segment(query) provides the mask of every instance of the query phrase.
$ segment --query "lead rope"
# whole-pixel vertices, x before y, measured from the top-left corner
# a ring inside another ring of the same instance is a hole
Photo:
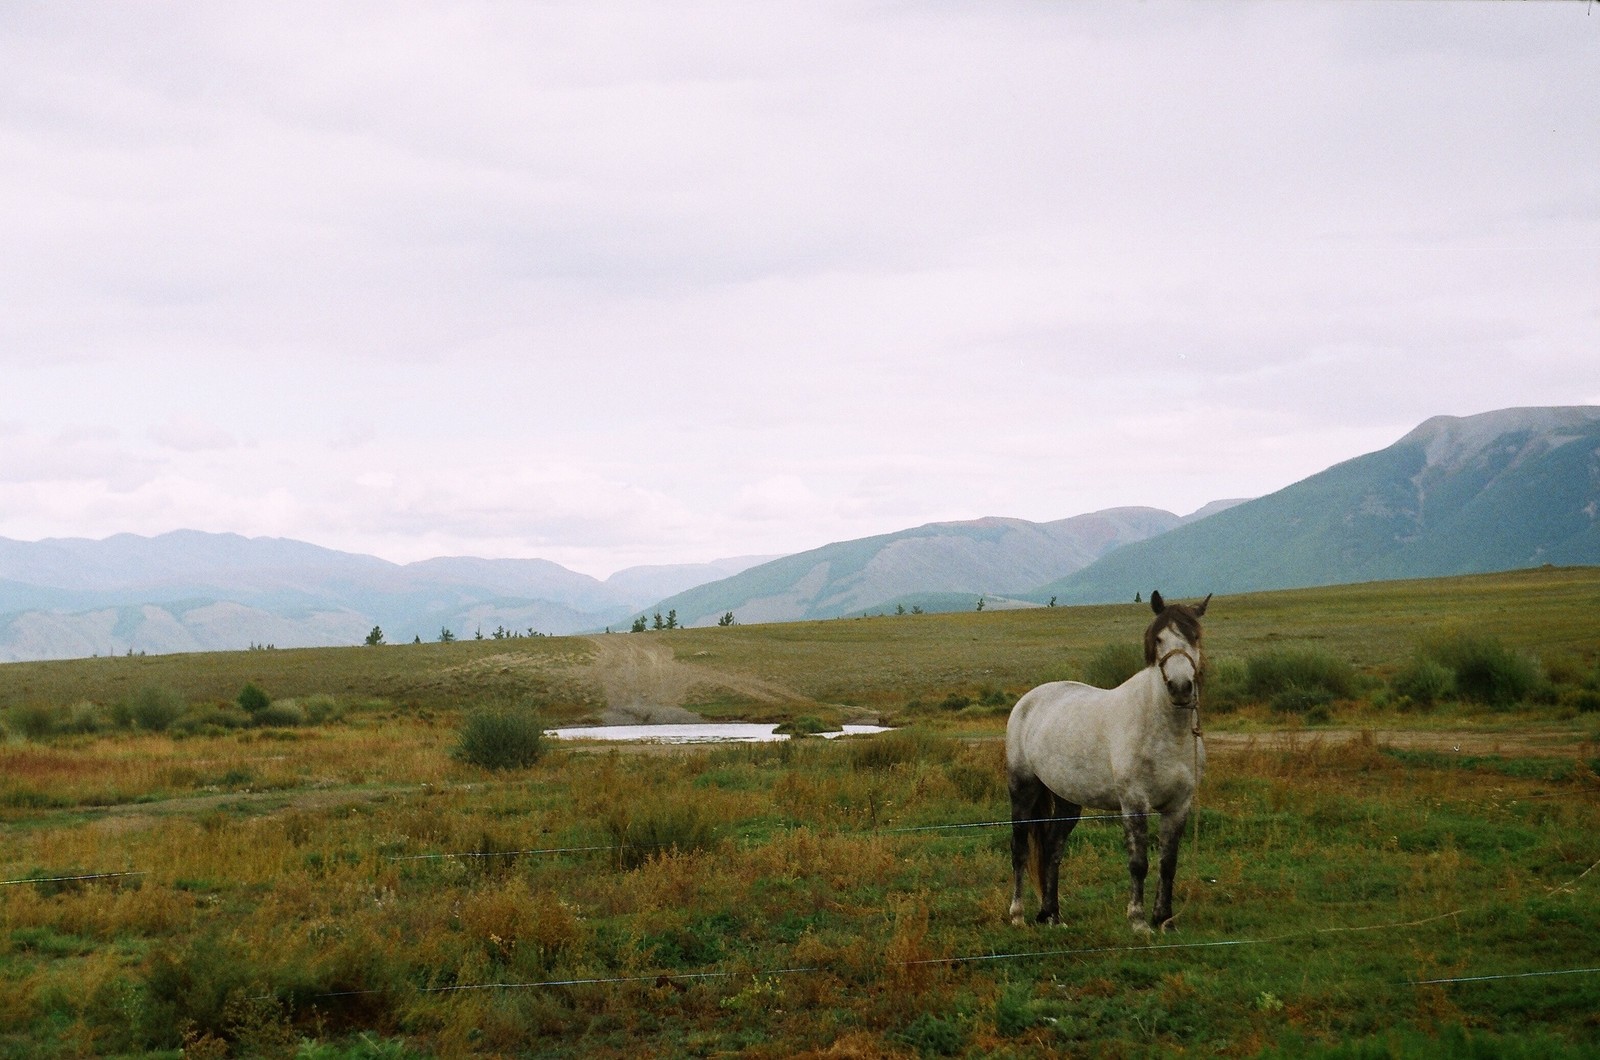
[[[1198,857],[1200,850],[1200,817],[1198,803],[1198,794],[1201,778],[1200,753],[1200,742],[1203,734],[1200,713],[1200,704],[1203,685],[1203,668],[1197,665],[1195,677],[1195,695],[1193,708],[1194,722],[1191,730],[1194,737],[1193,745],[1195,788],[1192,804],[1194,820],[1194,836],[1192,842],[1192,855]]]
[[[1195,720],[1194,729],[1188,730],[1195,734],[1195,789],[1194,804],[1195,822],[1195,858],[1200,854],[1200,734],[1200,687],[1195,684]]]

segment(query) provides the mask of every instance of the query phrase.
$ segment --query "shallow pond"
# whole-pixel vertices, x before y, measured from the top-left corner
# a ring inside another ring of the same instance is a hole
[[[621,725],[559,728],[547,731],[547,735],[560,739],[585,739],[680,744],[738,742],[769,742],[787,740],[789,735],[776,733],[774,724],[742,723],[695,723],[690,724]],[[870,725],[846,724],[842,731],[817,734],[826,738],[844,735],[870,734],[888,731],[886,727]]]

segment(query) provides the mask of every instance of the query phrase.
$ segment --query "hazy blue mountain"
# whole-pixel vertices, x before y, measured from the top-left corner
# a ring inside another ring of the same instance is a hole
[[[871,610],[921,606],[926,610],[968,609],[981,597],[1005,597],[1021,594],[1042,582],[1077,569],[1115,548],[1168,531],[1182,522],[1177,515],[1151,508],[1122,508],[1045,523],[1002,518],[936,523],[888,534],[837,543],[765,563],[719,581],[697,587],[662,600],[648,611],[664,613],[675,609],[682,625],[710,625],[731,610],[738,621],[749,623],[836,617]]]
[[[628,625],[632,617],[673,610],[684,625],[712,624],[730,610],[740,622],[786,621],[918,608],[928,611],[1012,606],[1124,600],[1157,587],[1172,597],[1565,564],[1600,564],[1600,407],[1518,409],[1429,420],[1388,448],[1343,463],[1256,501],[1218,501],[1185,518],[1151,508],[1122,508],[1045,523],[999,518],[943,523],[834,544],[774,560],[750,557],[707,564],[630,568],[602,581],[543,560],[442,558],[404,565],[289,540],[181,531],[149,538],[126,534],[102,540],[0,541],[0,661],[125,653],[354,644],[379,624],[390,642],[436,639],[443,627],[464,638],[499,630],[561,634]]]
[[[446,627],[459,637],[492,636],[496,630],[566,634],[627,621],[631,611],[660,596],[729,574],[759,559],[628,569],[603,582],[544,560],[433,559],[405,565],[294,541],[182,530],[153,537],[124,534],[102,540],[68,539],[22,542],[0,538],[0,661],[146,652],[242,649],[260,643],[284,648],[359,644],[376,624],[390,641],[435,640]]]
[[[1118,551],[1026,595],[1038,601],[1055,595],[1063,603],[1119,601],[1156,587],[1173,597],[1503,570],[1543,564],[1600,564],[1600,407],[1506,409],[1474,416],[1431,418],[1388,448],[1347,461],[1277,492]]]
[[[744,556],[697,564],[640,566],[619,570],[606,579],[605,585],[637,608],[699,585],[729,577],[749,568],[780,558],[775,556]]]

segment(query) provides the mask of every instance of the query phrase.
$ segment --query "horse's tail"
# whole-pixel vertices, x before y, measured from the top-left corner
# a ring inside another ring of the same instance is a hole
[[[1041,784],[1042,792],[1036,800],[1026,827],[1028,870],[1037,892],[1042,898],[1045,894],[1044,872],[1050,834],[1056,810],[1056,797],[1049,788]]]

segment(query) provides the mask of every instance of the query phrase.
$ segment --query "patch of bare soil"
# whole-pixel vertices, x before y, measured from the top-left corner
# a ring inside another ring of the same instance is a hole
[[[596,649],[593,671],[608,703],[601,719],[603,724],[638,724],[691,723],[705,720],[681,705],[698,676],[693,670],[675,660],[670,647],[634,635],[612,636],[590,638]]]
[[[808,699],[780,686],[756,678],[678,662],[670,646],[653,637],[631,635],[611,635],[589,638],[596,649],[591,671],[605,695],[607,706],[601,717],[602,724],[696,723],[706,719],[682,707],[693,689],[722,689],[761,703],[809,703]]]
[[[1205,736],[1206,749],[1212,752],[1264,748],[1304,747],[1317,742],[1336,746],[1361,738],[1369,731],[1377,746],[1406,750],[1424,750],[1479,755],[1509,755],[1527,757],[1567,757],[1584,752],[1588,742],[1567,733],[1548,731],[1506,732],[1443,731],[1399,729],[1320,728],[1248,733],[1208,731]]]
[[[158,820],[176,815],[200,815],[229,806],[266,806],[269,810],[286,809],[313,811],[373,801],[423,790],[425,786],[413,784],[374,788],[295,789],[229,792],[194,796],[179,796],[158,801],[80,808],[69,812],[98,815],[91,825],[99,832],[115,835],[148,827]]]

